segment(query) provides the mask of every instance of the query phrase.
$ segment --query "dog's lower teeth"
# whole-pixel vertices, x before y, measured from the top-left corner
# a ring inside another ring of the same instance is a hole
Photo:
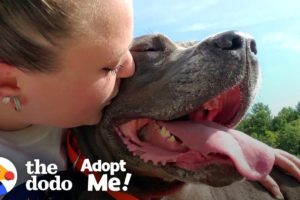
[[[219,96],[205,103],[203,106],[204,109],[210,111],[216,109],[218,109],[220,106],[220,98]]]

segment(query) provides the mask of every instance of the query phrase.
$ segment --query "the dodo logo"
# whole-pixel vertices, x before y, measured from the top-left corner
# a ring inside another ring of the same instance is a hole
[[[10,191],[12,190],[16,183],[17,179],[17,172],[15,167],[12,162],[11,163],[8,159],[1,157],[0,158],[0,196],[4,195]]]

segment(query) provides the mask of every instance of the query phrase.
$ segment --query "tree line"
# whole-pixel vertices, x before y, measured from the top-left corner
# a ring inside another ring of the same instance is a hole
[[[241,131],[271,146],[275,148],[279,148],[289,152],[298,156],[300,156],[300,101],[295,108],[291,107],[283,107],[280,111],[276,116],[272,116],[271,111],[268,106],[262,103],[258,103],[254,104],[250,111],[239,124],[236,129]]]

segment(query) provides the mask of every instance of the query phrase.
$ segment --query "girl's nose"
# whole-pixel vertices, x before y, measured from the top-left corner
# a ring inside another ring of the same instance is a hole
[[[132,56],[130,52],[128,50],[126,57],[121,65],[124,66],[118,71],[117,76],[119,78],[126,78],[130,77],[134,74],[135,70],[135,64]]]

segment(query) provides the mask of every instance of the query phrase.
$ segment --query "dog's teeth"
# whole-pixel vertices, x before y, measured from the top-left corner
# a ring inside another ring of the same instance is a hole
[[[175,137],[173,135],[167,139],[167,141],[172,143],[175,142]]]
[[[204,109],[207,110],[212,110],[212,108],[207,106],[204,106]]]
[[[163,138],[167,138],[171,136],[170,132],[164,127],[160,130],[160,134]]]
[[[155,129],[159,131],[160,129],[159,125],[157,124],[154,125]]]
[[[212,109],[213,111],[213,107],[211,107],[211,106],[206,104],[205,106],[204,104],[204,109],[207,110],[211,111]]]
[[[204,109],[207,110],[212,111],[210,110],[218,109],[220,107],[220,103],[219,100],[220,102],[220,98],[219,96],[215,98],[214,99],[207,102],[203,105]]]

